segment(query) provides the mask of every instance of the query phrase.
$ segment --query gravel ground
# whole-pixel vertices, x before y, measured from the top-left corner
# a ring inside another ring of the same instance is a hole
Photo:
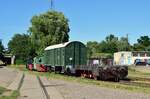
[[[106,88],[99,87],[92,85],[86,85],[75,83],[59,80],[51,80],[49,81],[51,85],[49,86],[55,86],[58,91],[63,95],[64,99],[150,99],[150,95],[145,94],[141,93],[138,93],[130,92],[122,90],[118,90]]]
[[[0,86],[5,87],[6,87],[13,81],[17,74],[17,73],[14,69],[10,69],[5,67],[0,66]]]

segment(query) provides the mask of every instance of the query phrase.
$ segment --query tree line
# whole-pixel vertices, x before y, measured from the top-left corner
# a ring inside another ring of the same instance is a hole
[[[106,39],[100,42],[95,41],[91,41],[87,42],[87,46],[88,50],[87,49],[88,55],[88,57],[107,57],[105,58],[113,57],[113,53],[120,51],[150,51],[150,37],[148,36],[141,36],[138,40],[137,38],[137,43],[136,43],[132,45],[129,42],[128,37],[123,37],[119,38],[112,34],[109,35],[105,38]]]
[[[24,63],[28,57],[32,58],[36,56],[42,55],[45,47],[55,44],[57,44],[70,41],[69,40],[69,32],[70,30],[69,25],[69,21],[62,12],[52,11],[48,11],[42,14],[33,16],[31,20],[31,26],[26,30],[28,30],[27,33],[23,34],[21,33],[15,34],[9,42],[8,45],[8,49],[7,53],[11,53],[11,54],[15,55],[18,63]],[[137,43],[131,45],[128,40],[128,37],[123,37],[119,38],[112,34],[109,34],[103,41],[99,42],[95,41],[91,41],[87,42],[86,47],[87,45],[87,56],[90,57],[112,57],[114,52],[123,51],[150,51],[150,37],[148,36],[141,36],[138,40],[137,38]],[[0,54],[3,53],[4,53],[4,47],[2,44],[1,39],[0,42]]]

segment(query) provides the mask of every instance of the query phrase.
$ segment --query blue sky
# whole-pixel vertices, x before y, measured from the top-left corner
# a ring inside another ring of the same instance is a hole
[[[129,35],[129,39],[131,44],[135,43],[138,38],[142,35],[150,35],[150,0],[54,0],[54,6],[55,10],[60,11],[62,11],[70,21],[69,23],[71,31],[70,32],[70,40],[78,40],[82,41],[86,43],[88,41],[97,41],[99,42],[103,40],[106,36],[110,34],[114,34],[119,37],[124,36]],[[6,48],[6,46],[8,42],[12,37],[15,33],[26,33],[27,30],[30,25],[30,19],[31,19],[33,15],[38,15],[38,14],[46,12],[50,7],[50,0],[1,0],[0,5],[0,40],[1,38]]]

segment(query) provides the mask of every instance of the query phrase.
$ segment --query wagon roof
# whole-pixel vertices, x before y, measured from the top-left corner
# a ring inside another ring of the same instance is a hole
[[[72,42],[65,42],[67,43],[63,43],[50,46],[46,47],[45,50],[51,50],[52,49],[65,47],[70,43]]]

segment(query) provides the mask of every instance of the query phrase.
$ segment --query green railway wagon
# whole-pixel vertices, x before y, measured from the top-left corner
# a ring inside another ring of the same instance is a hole
[[[46,48],[45,47],[44,60],[45,64],[44,64],[45,66],[50,68],[50,70],[54,70],[55,72],[70,73],[74,74],[76,71],[76,67],[82,65],[86,65],[87,61],[86,46],[82,43],[78,41],[71,41],[73,42],[68,42],[60,44],[50,46]]]

